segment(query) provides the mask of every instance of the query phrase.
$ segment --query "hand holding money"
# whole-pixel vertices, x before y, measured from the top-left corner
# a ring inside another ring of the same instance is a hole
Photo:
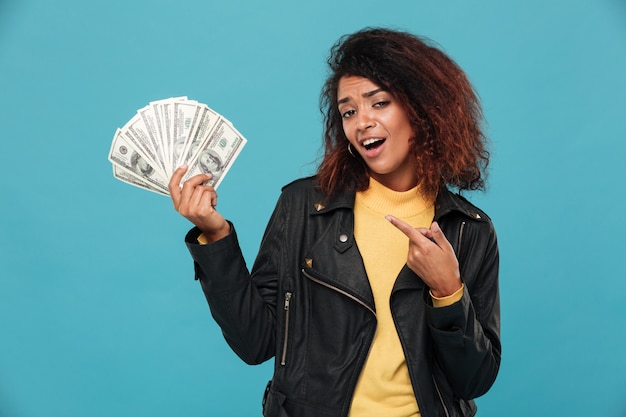
[[[194,224],[202,231],[206,239],[210,242],[216,241],[224,237],[230,233],[230,226],[221,214],[214,209],[217,204],[217,194],[213,186],[204,185],[212,179],[211,174],[199,174],[192,177],[185,181],[181,187],[181,181],[188,169],[186,165],[175,170],[169,183],[169,189],[175,210]]]
[[[129,184],[163,195],[169,195],[168,183],[176,168],[184,165],[188,166],[184,176],[180,178],[181,182],[199,174],[212,174],[207,184],[216,190],[246,143],[246,139],[235,129],[229,121],[204,104],[182,97],[177,97],[152,102],[140,110],[122,128],[117,130],[114,136],[108,159],[112,162],[114,177]]]

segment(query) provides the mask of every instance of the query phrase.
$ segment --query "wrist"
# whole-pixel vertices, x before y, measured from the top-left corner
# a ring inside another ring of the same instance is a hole
[[[444,307],[453,304],[458,301],[463,297],[464,289],[464,285],[465,284],[461,283],[461,287],[453,293],[447,296],[442,297],[438,297],[433,294],[432,290],[429,291],[434,307]]]
[[[436,288],[431,288],[430,293],[433,298],[445,298],[453,295],[463,288],[463,284],[460,279],[455,283],[444,287]]]
[[[223,238],[227,236],[231,233],[231,225],[225,220],[224,223],[221,227],[216,230],[206,231],[208,230],[202,230],[202,234],[198,239],[199,242],[205,244],[212,243]]]

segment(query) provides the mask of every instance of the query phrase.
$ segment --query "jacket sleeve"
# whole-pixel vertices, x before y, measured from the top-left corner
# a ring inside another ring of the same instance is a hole
[[[275,353],[275,328],[278,280],[278,273],[280,269],[280,255],[282,238],[285,222],[282,217],[283,205],[280,199],[265,231],[259,252],[251,273],[249,273],[239,245],[235,228],[231,226],[231,234],[222,239],[208,245],[199,245],[195,238],[200,232],[195,228],[190,231],[185,240],[194,262],[195,277],[199,280],[213,317],[219,325],[228,344],[243,361],[249,364],[259,364],[273,357]]]
[[[466,286],[461,300],[449,306],[436,308],[431,306],[427,306],[427,318],[435,347],[435,356],[438,363],[455,393],[462,399],[469,400],[480,396],[487,392],[495,380],[499,369],[501,357],[500,328],[500,308],[498,282],[499,266],[499,255],[496,235],[491,222],[489,221],[488,238],[480,239],[483,243],[474,248],[470,255],[473,261],[482,260],[473,276],[462,277]]]

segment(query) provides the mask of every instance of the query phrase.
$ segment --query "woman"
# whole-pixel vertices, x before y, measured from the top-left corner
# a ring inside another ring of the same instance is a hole
[[[230,346],[246,363],[257,364],[275,356],[275,369],[264,398],[264,416],[426,416],[473,416],[477,410],[472,399],[485,393],[495,381],[500,362],[498,271],[498,251],[495,232],[487,215],[448,189],[482,189],[489,156],[480,126],[481,110],[472,88],[462,70],[442,52],[411,34],[383,29],[367,29],[340,39],[330,52],[330,75],[321,94],[325,118],[325,152],[316,176],[299,180],[285,186],[266,230],[250,275],[238,245],[235,229],[215,208],[217,196],[213,188],[203,185],[211,176],[199,175],[178,186],[186,168],[179,168],[172,177],[170,190],[176,210],[197,226],[185,238],[207,301]]]

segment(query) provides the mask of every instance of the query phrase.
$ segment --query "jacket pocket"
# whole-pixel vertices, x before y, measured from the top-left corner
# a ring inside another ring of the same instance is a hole
[[[284,407],[286,396],[280,392],[276,392],[272,390],[272,380],[270,380],[267,385],[264,393],[262,406],[263,412],[263,417],[289,417]]]
[[[432,378],[436,395],[439,400],[443,414],[448,417],[453,417],[457,416],[470,417],[475,415],[477,410],[474,402],[460,399],[454,392],[442,370],[436,361],[433,368]]]
[[[284,325],[284,330],[282,350],[280,361],[280,365],[285,366],[287,362],[287,353],[289,341],[289,328],[290,316],[292,293],[290,292],[286,292],[284,298],[284,318],[285,316]]]

